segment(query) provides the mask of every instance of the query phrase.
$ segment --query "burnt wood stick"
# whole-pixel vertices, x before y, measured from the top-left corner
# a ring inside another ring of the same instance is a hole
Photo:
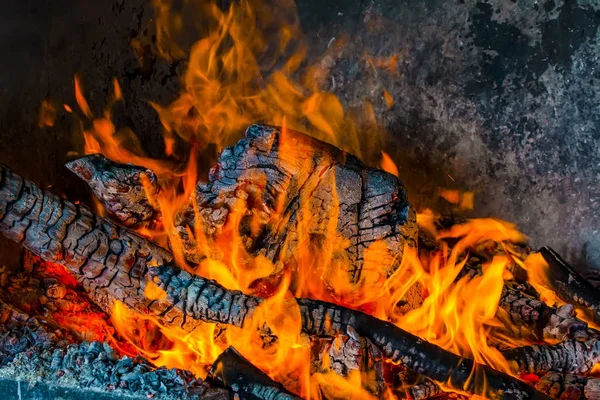
[[[587,281],[575,270],[558,255],[555,251],[548,247],[544,247],[540,249],[540,253],[548,264],[548,278],[560,298],[566,302],[579,306],[588,311],[595,323],[600,324],[600,292]]]
[[[596,363],[600,361],[600,341],[593,339],[583,342],[570,339],[560,343],[552,345],[547,344],[526,346],[507,350],[502,352],[507,361],[512,362],[515,367],[515,372],[543,373],[549,371],[554,371],[564,373],[573,373],[584,374],[590,371]]]
[[[442,391],[439,385],[429,379],[425,379],[425,381],[421,383],[414,385],[407,390],[408,394],[412,400],[426,400],[431,398],[440,394]]]
[[[505,399],[543,399],[548,398],[520,380],[486,366],[478,364],[472,360],[458,356],[418,337],[392,324],[361,312],[325,302],[308,299],[296,299],[301,309],[303,330],[311,335],[322,336],[331,336],[346,330],[347,325],[353,327],[359,335],[369,338],[380,349],[387,360],[396,363],[436,381],[451,382],[453,386],[472,394],[476,393],[491,398],[501,396]]]
[[[540,381],[535,385],[538,390],[543,392],[555,399],[568,400],[593,400],[600,399],[600,379],[580,376],[569,374],[563,374],[556,372],[550,372],[541,377]]]
[[[182,273],[173,263],[173,258],[171,253],[143,237],[104,218],[94,215],[87,207],[73,204],[37,187],[33,183],[23,179],[5,167],[0,166],[0,232],[8,238],[20,243],[35,254],[49,261],[61,264],[69,270],[88,293],[91,299],[109,314],[118,299],[138,312],[155,314],[167,325],[175,325],[191,332],[200,323],[166,302],[149,300],[144,293],[147,285],[153,278],[148,269],[153,266],[164,266],[173,275]],[[261,300],[236,291],[228,291],[215,282],[197,277],[194,282],[202,285],[203,290],[196,298],[201,306],[205,321],[226,323],[241,326],[246,315],[254,309]]]
[[[66,163],[66,167],[87,183],[98,198],[107,211],[125,226],[133,226],[142,224],[150,221],[157,217],[159,211],[152,203],[151,198],[155,198],[160,190],[157,177],[151,170],[137,166],[125,164],[118,164],[109,160],[100,154],[91,154]]]
[[[60,263],[69,269],[89,293],[91,298],[106,311],[110,312],[114,301],[119,300],[135,310],[156,315],[167,325],[177,325],[190,332],[201,321],[218,322],[241,327],[245,320],[262,301],[262,299],[224,288],[217,283],[178,269],[173,265],[171,254],[143,237],[93,214],[86,207],[74,205],[38,188],[32,183],[23,179],[5,167],[0,166],[0,233],[18,242],[46,260]],[[401,363],[408,368],[438,381],[448,381],[468,392],[477,392],[492,397],[500,395],[507,399],[547,399],[547,397],[517,379],[451,353],[421,339],[389,323],[357,311],[325,302],[307,299],[297,299],[301,314],[304,333],[311,335],[332,337],[353,327],[359,335],[369,338],[390,361]],[[144,294],[144,289],[150,280],[167,292],[167,301],[149,300]],[[471,379],[472,369],[485,374],[487,385],[480,379]]]
[[[555,306],[549,306],[537,298],[537,293],[533,294],[528,293],[532,288],[514,281],[507,281],[504,286],[499,306],[507,312],[514,324],[518,326],[524,326],[533,331],[539,339],[553,339],[564,340],[570,338],[574,338],[578,340],[588,340],[592,338],[596,339],[600,338],[600,332],[588,326],[587,322],[578,318],[574,305],[566,304],[559,307]]]
[[[212,365],[209,374],[210,378],[230,389],[242,399],[259,400],[300,400],[301,398],[288,391],[280,384],[276,382],[246,359],[234,347],[230,347],[221,353]]]

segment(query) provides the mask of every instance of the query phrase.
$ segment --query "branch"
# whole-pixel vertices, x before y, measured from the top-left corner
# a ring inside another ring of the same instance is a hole
[[[173,263],[170,253],[140,236],[91,213],[86,207],[74,205],[36,187],[33,183],[24,180],[6,168],[0,166],[0,233],[18,242],[46,260],[60,263],[69,269],[89,293],[91,298],[109,312],[115,299],[138,311],[155,315],[167,325],[177,325],[191,332],[199,321],[217,322],[241,327],[263,299],[226,289],[217,283],[178,269]],[[517,379],[449,352],[423,340],[389,323],[363,313],[340,306],[312,299],[296,299],[301,314],[303,331],[310,335],[331,337],[349,331],[349,327],[381,349],[386,358],[437,381],[450,382],[455,386],[468,392],[492,396],[502,395],[505,399],[546,399],[547,397]],[[151,301],[144,296],[144,288],[151,281],[166,291],[168,301]],[[473,379],[472,372],[485,374],[485,379]]]
[[[233,347],[230,347],[217,357],[210,370],[209,375],[212,379],[217,381],[229,388],[242,399],[261,400],[301,400],[301,398],[296,396],[288,391],[280,384],[274,381],[266,374],[252,364],[245,358]]]

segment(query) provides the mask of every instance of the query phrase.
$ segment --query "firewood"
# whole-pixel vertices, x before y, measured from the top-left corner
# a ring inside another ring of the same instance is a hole
[[[212,365],[209,374],[212,380],[216,381],[227,387],[242,399],[263,400],[300,400],[301,398],[289,392],[280,384],[274,381],[266,374],[256,367],[245,358],[233,347],[229,347],[219,355]]]
[[[410,206],[402,183],[394,176],[386,172],[365,166],[359,159],[333,146],[298,132],[262,125],[253,125],[247,129],[245,138],[232,147],[223,150],[216,165],[210,171],[208,183],[199,183],[189,207],[178,214],[175,228],[182,239],[184,254],[189,261],[199,263],[207,256],[196,235],[200,232],[210,243],[211,251],[219,248],[214,239],[232,219],[232,215],[243,205],[239,230],[246,252],[251,256],[264,255],[275,263],[277,275],[284,267],[294,269],[299,265],[299,248],[312,248],[314,253],[330,251],[332,263],[346,269],[350,283],[358,283],[363,277],[365,251],[375,240],[382,243],[387,251],[377,261],[381,274],[390,275],[400,264],[405,243],[416,247],[417,228],[415,211]],[[103,192],[114,186],[120,187],[130,181],[129,175],[143,171],[141,167],[122,166],[96,157],[74,161],[68,166],[72,169],[79,164],[94,172],[86,174],[78,173],[92,188],[94,192],[104,203],[120,213],[119,220],[141,220],[140,213],[129,203],[140,200],[141,192],[112,191],[109,196]],[[416,286],[407,297],[420,303],[420,290]],[[211,258],[220,257],[219,251],[215,251]],[[338,271],[325,271],[325,281],[328,274]],[[148,204],[148,199],[141,201],[144,206]],[[107,175],[113,169],[120,172]],[[333,246],[327,251],[323,246]]]
[[[242,327],[245,320],[263,300],[237,291],[226,289],[216,282],[193,275],[174,266],[170,253],[144,238],[101,217],[96,216],[83,206],[78,206],[42,190],[15,174],[6,167],[0,166],[0,233],[18,242],[42,258],[64,265],[86,289],[98,305],[110,313],[114,301],[120,300],[136,311],[155,315],[166,325],[176,325],[191,332],[199,321],[218,322]],[[449,381],[467,392],[495,396],[500,394],[507,399],[546,399],[547,397],[517,379],[456,355],[411,334],[390,323],[345,307],[310,299],[296,299],[302,319],[302,330],[308,335],[333,337],[352,328],[361,336],[367,338],[382,351],[385,358],[438,381]],[[167,294],[165,301],[147,299],[143,292],[150,282],[162,288]],[[473,379],[472,370],[478,376],[485,373],[485,379]]]
[[[580,376],[569,374],[563,374],[556,372],[550,372],[541,377],[540,381],[536,384],[536,388],[555,399],[568,400],[592,400],[600,398],[600,379]]]
[[[422,383],[412,386],[408,391],[409,395],[412,400],[425,400],[438,395],[442,392],[440,387],[436,383],[432,381],[427,379]]]
[[[555,251],[548,247],[543,247],[540,251],[540,253],[548,264],[547,274],[549,280],[558,295],[564,301],[579,306],[590,314],[596,324],[600,324],[600,293],[571,266],[560,257]]]
[[[158,213],[148,197],[156,196],[160,189],[156,175],[150,170],[138,166],[118,164],[111,161],[99,154],[93,154],[69,162],[66,166],[89,185],[107,211],[125,226],[134,226],[152,220]]]
[[[596,363],[600,361],[600,341],[593,339],[583,342],[570,339],[560,343],[551,345],[531,345],[503,351],[502,353],[507,360],[516,364],[515,371],[520,372],[541,373],[549,371],[553,371],[565,373],[575,373],[584,374],[590,371]]]
[[[410,400],[426,400],[444,393],[438,384],[424,376],[410,371],[404,371],[397,375],[399,382],[391,389],[397,397],[406,397]]]
[[[570,304],[565,304],[559,307],[555,306],[550,306],[539,300],[537,293],[528,285],[513,280],[505,282],[500,303],[500,307],[507,312],[515,326],[524,326],[534,331],[538,339],[553,339],[564,340],[570,338],[581,340],[600,339],[600,332],[588,326],[587,322],[578,318],[574,306]]]
[[[347,334],[340,334],[333,338],[315,338],[312,342],[311,351],[319,355],[312,360],[311,372],[325,373],[329,370],[335,371],[339,376],[346,377],[353,373],[361,373],[361,386],[374,397],[381,398],[385,392],[384,367],[384,361],[381,352],[368,338],[361,337],[349,326]]]

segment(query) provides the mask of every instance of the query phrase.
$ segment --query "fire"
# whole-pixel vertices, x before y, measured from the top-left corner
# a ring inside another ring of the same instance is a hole
[[[205,259],[197,265],[188,264],[175,222],[176,214],[191,201],[196,215],[200,213],[192,195],[199,178],[197,155],[211,143],[220,149],[235,142],[247,126],[258,121],[283,127],[283,137],[287,129],[301,130],[360,156],[360,148],[353,121],[348,117],[335,95],[318,90],[319,68],[302,68],[306,50],[299,39],[301,34],[292,0],[279,1],[277,14],[265,1],[239,0],[223,10],[213,1],[186,2],[183,10],[174,11],[167,0],[155,0],[158,48],[166,58],[188,58],[181,96],[167,107],[152,103],[164,127],[165,159],[148,158],[134,133],[126,129],[117,130],[111,120],[110,107],[124,97],[117,81],[112,82],[112,102],[100,117],[94,115],[86,99],[80,78],[74,80],[77,105],[92,123],[84,132],[86,154],[101,152],[115,162],[132,163],[154,170],[163,188],[156,196],[148,191],[152,203],[161,211],[161,223],[140,228],[141,233],[172,249],[178,265],[228,287],[267,298],[242,329],[203,323],[192,333],[162,325],[157,319],[133,312],[117,302],[110,319],[119,334],[156,365],[187,369],[204,378],[208,367],[225,348],[232,345],[260,369],[304,398],[319,398],[322,392],[355,398],[373,398],[363,387],[365,377],[357,372],[343,378],[331,370],[311,372],[311,342],[301,331],[301,316],[294,297],[311,297],[333,302],[375,315],[448,350],[511,374],[507,361],[493,345],[494,332],[502,332],[503,324],[496,316],[504,280],[510,277],[507,267],[513,262],[524,263],[508,250],[510,243],[522,243],[526,238],[511,224],[490,218],[472,220],[441,232],[436,228],[432,212],[419,214],[418,225],[441,245],[438,250],[421,254],[409,247],[405,248],[400,267],[389,277],[382,266],[390,265],[396,255],[389,253],[383,243],[374,241],[365,252],[363,280],[350,282],[344,264],[335,257],[340,243],[335,224],[325,223],[318,227],[327,239],[317,253],[311,246],[310,227],[320,222],[314,221],[315,199],[301,199],[298,232],[299,263],[294,270],[278,271],[277,260],[251,256],[245,251],[239,232],[243,217],[252,217],[251,230],[260,223],[261,212],[249,212],[249,199],[240,199],[234,206],[212,248],[199,227],[187,233]],[[467,274],[469,253],[480,248],[489,248],[495,252],[476,277]],[[186,14],[196,16],[200,37],[188,54],[181,42]],[[423,305],[407,312],[400,309],[400,302],[415,283],[421,286],[424,296]],[[441,196],[465,209],[473,209],[473,194],[442,190]],[[167,295],[151,282],[144,291],[148,299],[162,301]],[[381,168],[398,177],[398,168],[387,154],[382,152]],[[383,95],[389,109],[394,106],[394,101],[386,91]],[[386,67],[395,70],[398,57],[392,57]],[[341,211],[330,205],[328,213],[335,217]],[[257,184],[252,190],[261,191],[260,177],[252,177]],[[505,347],[518,344],[502,336]],[[294,146],[283,140],[282,146]]]

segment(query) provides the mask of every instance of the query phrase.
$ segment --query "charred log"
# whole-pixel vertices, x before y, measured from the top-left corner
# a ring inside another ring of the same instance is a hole
[[[233,347],[229,347],[217,358],[213,364],[209,374],[212,379],[226,386],[242,399],[261,400],[299,400],[301,398],[289,392],[280,384],[274,381],[266,374],[256,367],[246,359],[238,352]]]
[[[517,364],[516,371],[520,372],[541,373],[549,371],[553,371],[565,373],[576,373],[583,374],[589,372],[600,359],[600,342],[594,339],[584,342],[569,340],[553,345],[532,345],[503,351],[503,354],[508,361]]]
[[[408,389],[408,394],[412,400],[424,400],[429,399],[442,393],[441,387],[434,382],[427,379],[423,382],[415,385]]]
[[[38,188],[32,183],[24,180],[6,168],[0,166],[0,232],[47,260],[57,262],[67,267],[89,292],[91,297],[108,312],[115,300],[120,300],[133,309],[158,316],[167,325],[177,325],[191,332],[200,320],[241,326],[263,300],[224,288],[217,283],[178,269],[173,265],[170,253],[140,236],[92,214],[86,207],[74,205]],[[508,399],[545,399],[546,397],[517,379],[453,354],[421,339],[389,323],[357,311],[325,302],[307,299],[296,299],[301,314],[303,331],[309,335],[333,337],[353,327],[359,335],[368,339],[381,350],[385,358],[439,381],[448,381],[468,392],[503,396]],[[146,299],[143,291],[150,282],[161,287],[167,294],[165,301]],[[487,385],[483,385],[481,379],[472,379],[472,370],[485,374]]]
[[[107,211],[125,226],[133,226],[150,221],[158,214],[150,199],[156,196],[160,189],[156,175],[151,171],[142,167],[114,163],[100,154],[92,154],[67,163],[68,168],[87,183],[98,198]]]
[[[559,307],[550,306],[539,300],[536,293],[529,293],[535,290],[527,285],[512,281],[507,281],[504,286],[500,303],[500,307],[507,312],[511,320],[516,326],[525,327],[533,331],[538,339],[553,339],[564,340],[568,338],[573,338],[579,340],[587,340],[600,337],[600,332],[590,328],[586,322],[578,318],[574,306],[570,304],[566,304]]]
[[[555,251],[548,247],[543,247],[540,251],[540,253],[548,264],[548,277],[550,281],[560,298],[566,302],[579,306],[589,313],[596,324],[600,323],[600,295],[597,290],[586,280],[571,266],[562,259]]]
[[[354,373],[361,373],[361,386],[374,397],[381,398],[384,393],[385,387],[383,359],[381,352],[369,339],[361,337],[349,326],[347,334],[340,334],[333,338],[315,338],[312,343],[312,351],[319,354],[313,359],[311,372],[323,373],[332,370],[342,377],[347,377]]]
[[[198,185],[189,209],[182,211],[176,220],[176,229],[182,240],[186,259],[198,264],[206,257],[205,246],[199,246],[200,241],[209,240],[211,252],[219,247],[215,240],[232,220],[241,217],[238,229],[247,253],[251,256],[263,255],[273,261],[276,267],[275,276],[285,267],[293,269],[300,265],[298,246],[313,249],[315,254],[330,253],[333,267],[346,268],[349,282],[356,283],[362,280],[366,249],[376,241],[385,245],[386,251],[378,254],[379,273],[390,274],[399,266],[405,244],[416,246],[417,229],[415,212],[408,203],[406,193],[400,181],[392,175],[380,170],[367,167],[357,158],[333,146],[300,133],[269,126],[253,125],[246,130],[246,138],[223,150],[216,165],[211,170],[208,183]],[[121,221],[137,221],[149,216],[148,200],[143,198],[144,193],[136,189],[133,193],[118,190],[105,194],[106,190],[131,181],[130,176],[135,176],[144,170],[140,167],[122,166],[93,156],[74,161],[68,167],[82,169],[85,173],[78,173],[90,186],[108,208],[121,214],[116,217]],[[420,302],[420,291],[416,288],[409,296],[411,302]],[[143,210],[137,211],[134,201],[142,202]],[[216,250],[210,258],[217,258],[221,255]],[[338,271],[324,271],[323,277]],[[242,208],[242,215],[232,218]],[[334,247],[327,250],[323,248],[324,244]]]
[[[568,400],[591,400],[600,398],[600,379],[596,378],[591,378],[569,374],[563,374],[555,372],[550,372],[541,377],[540,381],[536,384],[536,388],[540,391],[545,393],[555,399]]]
[[[399,382],[394,384],[394,386],[392,390],[396,396],[402,398],[406,397],[411,400],[426,400],[439,395],[443,392],[439,385],[422,375],[409,371],[404,371],[397,375]]]

